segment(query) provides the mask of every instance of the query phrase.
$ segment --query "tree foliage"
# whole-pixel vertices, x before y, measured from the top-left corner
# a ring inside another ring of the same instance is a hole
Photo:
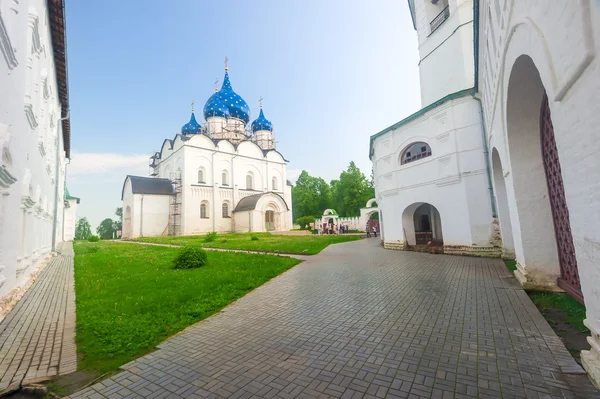
[[[334,179],[328,185],[322,178],[310,176],[307,171],[303,170],[292,189],[293,209],[294,220],[299,224],[299,218],[309,216],[319,218],[325,209],[334,208],[341,217],[358,216],[360,213],[360,208],[364,207],[367,201],[375,196],[372,178],[368,179],[360,170],[352,160],[347,169],[341,173],[338,179]]]
[[[347,169],[341,173],[339,179],[331,182],[334,207],[340,216],[348,217],[360,215],[360,208],[364,207],[367,201],[374,197],[374,187],[371,179],[367,179],[365,175],[360,170],[352,160]]]
[[[307,229],[309,225],[315,221],[315,217],[311,216],[303,216],[297,219],[296,220],[296,224],[300,225],[300,228],[303,229]]]
[[[112,239],[114,234],[115,229],[114,228],[114,221],[109,218],[105,218],[100,224],[97,228],[96,231],[98,235],[102,239]]]
[[[123,213],[123,209],[122,207],[118,207],[117,209],[116,207],[115,215],[119,217],[119,219],[114,221],[114,230],[122,230],[122,224],[123,216],[122,218]]]
[[[293,215],[295,219],[305,216],[310,216],[317,217],[322,214],[323,210],[331,206],[331,188],[322,178],[310,176],[307,171],[303,170],[296,182],[296,184],[292,189]]]
[[[75,229],[75,240],[85,240],[92,234],[91,229],[91,227],[87,219],[88,218],[83,217],[83,218],[78,219]]]

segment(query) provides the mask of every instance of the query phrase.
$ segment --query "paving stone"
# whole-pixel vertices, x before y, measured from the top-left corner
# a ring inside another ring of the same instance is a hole
[[[51,258],[36,280],[15,306],[0,323],[0,395],[7,386],[18,386],[33,380],[76,371],[75,320],[75,302],[72,243],[59,243],[58,251],[59,255]]]
[[[159,345],[160,349],[125,366],[126,371],[107,380],[123,384],[140,396],[164,397],[241,398],[470,398],[485,397],[524,398],[529,397],[600,398],[598,393],[527,295],[518,285],[501,260],[382,250],[375,238],[333,246],[251,292],[221,313],[190,327]],[[92,386],[88,394],[119,393],[105,383]],[[16,374],[19,370],[5,363],[5,370]]]

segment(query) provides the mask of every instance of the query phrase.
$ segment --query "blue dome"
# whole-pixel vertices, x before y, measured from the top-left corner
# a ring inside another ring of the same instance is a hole
[[[262,108],[261,107],[260,113],[258,118],[252,122],[252,131],[255,132],[259,131],[264,130],[272,131],[273,130],[271,122],[265,118]]]
[[[201,132],[201,127],[199,123],[197,122],[195,117],[194,112],[192,112],[190,121],[186,124],[182,126],[181,131],[182,134],[196,134]]]
[[[207,102],[204,109],[205,114],[204,115],[206,119],[207,115],[207,107],[210,111],[212,101],[213,103],[217,97],[223,105],[227,109],[230,114],[224,117],[231,117],[239,119],[248,124],[250,117],[250,108],[243,98],[233,91],[229,78],[228,72],[226,71],[222,87],[219,91],[211,96]],[[211,114],[208,115],[210,118]]]
[[[219,117],[228,118],[230,117],[230,113],[227,107],[221,100],[220,97],[219,92],[216,92],[209,98],[204,107],[203,113],[205,119],[216,116]]]

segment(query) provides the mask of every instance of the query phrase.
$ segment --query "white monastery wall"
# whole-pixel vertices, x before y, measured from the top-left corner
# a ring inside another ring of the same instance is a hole
[[[76,212],[78,204],[77,205],[77,200],[67,200],[69,206],[64,209],[64,221],[63,236],[62,241],[73,241],[75,236],[75,229],[77,220],[76,217]]]
[[[492,217],[485,162],[477,102],[469,96],[447,102],[416,119],[375,139],[373,160],[377,202],[384,217],[385,241],[402,245],[407,241],[404,232],[412,226],[405,226],[407,219],[402,215],[412,204],[429,203],[437,209],[441,218],[444,246],[490,246]],[[432,156],[401,165],[401,158],[405,149],[415,142],[425,142],[431,147]]]
[[[0,297],[5,295],[28,279],[31,272],[51,253],[55,204],[58,205],[55,235],[57,243],[62,240],[62,216],[65,172],[65,155],[62,137],[61,111],[46,2],[42,0],[2,1],[0,7],[0,85],[2,89],[0,100]],[[58,180],[55,174],[58,168]]]
[[[556,280],[560,275],[558,255],[541,154],[539,113],[542,93],[547,92],[569,216],[581,286],[587,312],[586,325],[591,329],[591,352],[582,352],[583,363],[593,381],[600,387],[600,258],[600,180],[598,126],[600,122],[600,60],[600,9],[597,2],[584,0],[577,2],[559,1],[547,3],[498,0],[483,3],[480,15],[482,41],[479,66],[485,118],[491,156],[497,151],[495,195],[505,192],[505,207],[499,215],[503,236],[510,229],[518,266],[517,276],[526,285],[556,288]]]

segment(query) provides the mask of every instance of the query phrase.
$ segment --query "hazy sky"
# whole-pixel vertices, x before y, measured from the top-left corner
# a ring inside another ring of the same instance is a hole
[[[277,148],[289,161],[288,176],[293,181],[302,169],[330,181],[353,159],[366,175],[370,174],[371,164],[368,158],[369,136],[420,109],[417,43],[406,0],[310,0],[296,1],[258,0],[200,1],[114,0],[92,1],[66,0],[72,143],[72,160],[67,173],[69,191],[82,199],[77,216],[89,218],[93,230],[104,217],[114,217],[114,209],[120,205],[122,184],[127,173],[148,176],[148,157],[159,150],[165,138],[172,138],[190,118],[190,104],[194,99],[199,122],[204,104],[214,90],[214,79],[223,80],[225,55],[228,59],[232,88],[250,104],[253,119],[258,115],[258,99],[262,95],[265,116],[273,122]]]

